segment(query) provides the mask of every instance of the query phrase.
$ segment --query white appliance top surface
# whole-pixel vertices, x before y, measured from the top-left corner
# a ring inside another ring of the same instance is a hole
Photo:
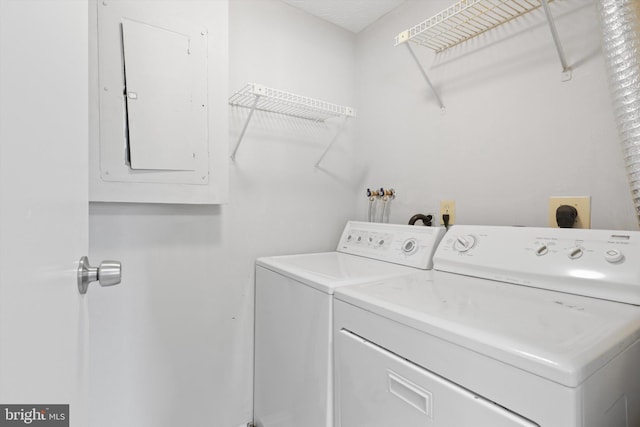
[[[271,270],[324,292],[332,294],[335,288],[362,282],[370,282],[396,276],[411,274],[422,271],[414,268],[339,252],[318,253],[278,256],[260,258],[256,261],[256,265]]]
[[[350,221],[345,226],[335,252],[331,252],[265,257],[256,260],[256,265],[267,268],[306,284],[326,293],[332,294],[334,288],[360,282],[377,280],[388,277],[414,273],[420,270],[430,270],[433,264],[432,259],[437,246],[445,232],[444,228]]]
[[[575,387],[640,337],[640,307],[626,304],[505,283],[444,272],[434,271],[432,275],[412,275],[356,285],[336,290],[336,298],[406,325],[570,387]]]

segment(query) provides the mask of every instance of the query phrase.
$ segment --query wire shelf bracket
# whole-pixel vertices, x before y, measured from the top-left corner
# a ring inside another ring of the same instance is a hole
[[[441,109],[444,110],[445,108],[444,104],[438,92],[433,85],[426,72],[426,71],[420,62],[417,56],[411,47],[409,43],[406,43],[405,45],[418,67],[421,73],[427,84],[436,98]]]
[[[409,42],[424,46],[433,50],[438,53],[457,45],[538,8],[543,8],[562,67],[562,81],[570,80],[572,71],[567,62],[549,5],[552,0],[460,0],[455,4],[424,21],[402,32],[395,37],[395,46],[405,43],[439,102],[442,109],[442,102],[429,80],[425,71],[410,47]]]
[[[316,122],[324,122],[328,119],[335,117],[343,117],[344,121],[316,164],[317,168],[335,142],[339,134],[346,124],[348,118],[355,117],[355,110],[352,108],[294,94],[253,83],[249,83],[229,98],[229,106],[238,107],[249,109],[250,111],[231,155],[231,159],[235,161],[237,153],[246,131],[255,111],[264,111]]]
[[[540,0],[542,6],[545,14],[556,49],[561,63],[562,69],[562,81],[569,81],[572,77],[572,69],[568,64],[564,52],[555,24],[555,22],[548,3],[552,0]]]
[[[320,167],[320,164],[326,155],[330,150],[336,141],[337,141],[338,137],[343,130],[346,126],[349,116],[345,115],[344,114],[342,122],[339,126],[332,139],[325,149],[323,153],[315,164],[315,167],[318,168]]]

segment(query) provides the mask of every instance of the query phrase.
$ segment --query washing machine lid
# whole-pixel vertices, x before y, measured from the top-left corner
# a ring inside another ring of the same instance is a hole
[[[433,255],[446,230],[441,227],[427,227],[396,224],[347,221],[335,251],[318,253],[265,257],[256,260],[256,265],[272,270],[332,295],[334,289],[338,287],[395,276],[430,270],[433,266]]]
[[[413,274],[421,270],[415,268],[339,252],[325,252],[319,253],[278,256],[260,258],[256,260],[256,265],[273,271],[329,294],[333,294],[335,288],[357,283],[370,282],[392,277]]]
[[[569,387],[576,387],[640,337],[640,307],[631,305],[551,291],[519,286],[488,280],[435,271],[430,280],[414,275],[338,289],[335,295],[338,299],[487,356]]]

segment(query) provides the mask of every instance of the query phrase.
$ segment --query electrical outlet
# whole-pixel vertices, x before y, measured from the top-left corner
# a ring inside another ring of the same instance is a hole
[[[549,201],[548,222],[550,227],[558,228],[556,217],[556,212],[557,208],[563,205],[567,205],[575,207],[579,213],[573,228],[584,228],[588,229],[591,228],[590,208],[591,198],[590,196],[579,196],[577,197],[550,197]]]
[[[440,215],[439,220],[442,225],[443,223],[442,217],[445,213],[449,215],[449,221],[448,225],[452,225],[455,224],[455,200],[441,200],[440,203]]]

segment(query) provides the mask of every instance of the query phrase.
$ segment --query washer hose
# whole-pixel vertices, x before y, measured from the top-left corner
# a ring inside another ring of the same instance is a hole
[[[431,226],[433,217],[430,215],[416,214],[411,217],[408,223],[410,225],[415,225],[415,224],[418,220],[422,221],[424,226]]]

